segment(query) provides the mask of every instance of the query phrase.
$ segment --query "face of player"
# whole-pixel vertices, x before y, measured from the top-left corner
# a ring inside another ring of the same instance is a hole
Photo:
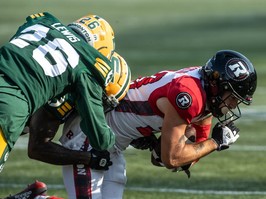
[[[239,99],[231,92],[230,91],[226,91],[223,96],[222,98],[222,102],[219,107],[220,108],[222,113],[225,114],[226,114],[231,110],[235,109],[239,103]]]

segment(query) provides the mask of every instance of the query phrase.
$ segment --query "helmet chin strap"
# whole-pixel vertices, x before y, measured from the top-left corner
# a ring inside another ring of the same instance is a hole
[[[221,117],[224,115],[219,107],[222,102],[221,98],[218,96],[214,97],[211,99],[210,105],[210,109],[214,117],[220,118]]]
[[[104,111],[106,113],[114,109],[119,103],[119,101],[114,97],[116,96],[110,95],[112,96],[107,96],[105,92],[103,92],[103,96],[102,97],[103,101]]]

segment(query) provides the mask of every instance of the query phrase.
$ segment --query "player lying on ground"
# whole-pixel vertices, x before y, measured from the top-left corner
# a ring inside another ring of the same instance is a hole
[[[250,61],[243,55],[237,52],[229,50],[218,51],[203,67],[190,67],[175,71],[163,71],[149,77],[140,78],[132,82],[126,96],[115,109],[105,114],[107,122],[116,134],[116,141],[114,147],[109,150],[113,164],[106,172],[92,170],[84,161],[63,167],[64,179],[69,198],[90,197],[122,198],[123,190],[126,182],[125,169],[125,162],[122,153],[131,143],[137,148],[149,148],[150,146],[138,144],[133,140],[161,132],[161,149],[156,153],[162,164],[169,169],[176,169],[182,166],[188,165],[216,150],[225,150],[239,138],[239,131],[232,122],[242,116],[239,107],[239,103],[251,104],[256,87],[257,78],[255,70]],[[83,151],[91,150],[90,142],[79,127],[80,117],[74,114],[66,121],[63,135],[60,140],[64,146],[72,150]],[[187,143],[185,133],[190,124],[196,131],[196,143]],[[43,153],[41,149],[45,150],[45,140],[40,140],[36,150],[31,143],[31,148],[36,154]],[[36,134],[43,122],[42,117],[37,116],[34,123],[35,127],[30,134]],[[211,137],[209,135],[212,121],[212,117],[216,117],[220,122],[213,128]],[[55,155],[51,153],[46,155],[43,161]],[[60,155],[53,164],[60,164]],[[37,143],[34,139],[29,142]],[[83,175],[79,175],[79,171],[82,171]],[[40,146],[43,141],[43,147]]]

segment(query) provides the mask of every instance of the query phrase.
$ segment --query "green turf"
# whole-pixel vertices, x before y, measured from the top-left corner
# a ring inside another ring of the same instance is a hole
[[[219,49],[232,49],[242,52],[252,61],[258,72],[258,88],[254,98],[254,107],[261,107],[255,115],[244,117],[238,124],[241,128],[241,135],[236,145],[236,150],[216,152],[203,159],[191,169],[192,175],[191,179],[187,179],[184,173],[173,173],[164,169],[151,166],[147,152],[139,152],[132,150],[126,150],[128,182],[124,198],[129,199],[139,198],[144,199],[158,198],[163,199],[171,199],[175,198],[190,199],[264,199],[266,195],[252,195],[244,194],[240,195],[226,194],[217,195],[205,194],[178,193],[134,190],[133,187],[183,189],[198,190],[243,191],[258,191],[265,192],[266,172],[265,150],[252,151],[244,146],[258,146],[265,147],[265,105],[266,71],[265,67],[266,61],[266,39],[265,35],[266,29],[265,23],[266,19],[266,1],[262,0],[166,0],[162,1],[156,0],[97,0],[92,1],[78,0],[0,0],[0,45],[4,44],[14,34],[18,27],[24,22],[27,15],[43,11],[51,12],[65,23],[69,23],[78,18],[88,13],[95,13],[105,18],[114,27],[116,38],[116,49],[127,61],[131,67],[134,78],[143,75],[152,74],[160,70],[173,69],[194,65],[203,65]],[[60,167],[46,164],[28,159],[26,150],[15,149],[11,154],[4,170],[0,175],[0,198],[20,190],[27,184],[37,179],[45,181],[49,186],[58,185],[63,185]],[[49,189],[50,194],[67,197],[63,188]],[[250,117],[255,121],[249,121]]]
[[[239,120],[238,125],[241,129],[241,136],[236,144],[229,150],[220,152],[216,152],[200,160],[195,166],[191,168],[191,177],[189,180],[184,173],[174,173],[164,168],[155,167],[150,164],[149,152],[145,151],[140,151],[132,149],[125,151],[125,155],[127,162],[127,170],[128,180],[127,187],[124,198],[139,198],[141,194],[144,199],[156,197],[157,198],[174,198],[178,197],[183,198],[237,198],[266,198],[266,195],[254,195],[242,194],[238,195],[230,194],[215,195],[211,194],[175,193],[170,191],[163,192],[159,192],[160,188],[169,189],[182,189],[208,191],[212,190],[221,191],[234,191],[265,192],[265,185],[266,175],[265,170],[266,166],[265,155],[265,145],[263,139],[265,136],[263,124],[259,121],[248,124]],[[5,168],[1,174],[0,181],[0,197],[9,193],[13,193],[21,189],[28,183],[33,182],[36,178],[47,183],[49,189],[49,193],[65,197],[67,193],[62,189],[63,185],[60,166],[54,166],[28,159],[25,150],[15,149],[11,154]],[[262,147],[262,150],[251,150],[246,146]],[[151,188],[155,190],[149,191],[134,190],[139,187],[148,189]],[[15,184],[21,186],[8,188]],[[60,187],[54,189],[54,185],[60,185]],[[251,132],[252,129],[256,129],[256,132]]]

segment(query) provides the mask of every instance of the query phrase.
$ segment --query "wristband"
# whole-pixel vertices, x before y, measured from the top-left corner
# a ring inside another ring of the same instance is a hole
[[[211,124],[205,125],[200,125],[192,124],[192,127],[194,127],[196,131],[196,141],[197,143],[205,140],[209,138],[209,136],[212,124],[211,126]]]

